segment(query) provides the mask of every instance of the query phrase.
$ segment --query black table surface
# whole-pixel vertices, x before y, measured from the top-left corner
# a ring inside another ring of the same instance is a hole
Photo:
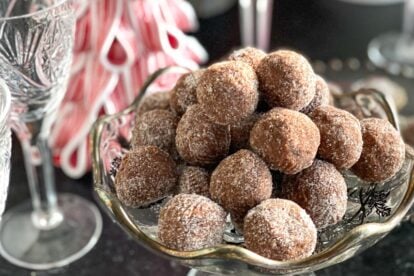
[[[396,5],[372,7],[353,5],[331,0],[282,0],[275,1],[272,37],[272,48],[281,47],[293,48],[303,52],[312,59],[327,60],[334,57],[345,58],[351,57],[366,58],[366,45],[372,37],[387,31],[400,29],[402,9],[401,5]],[[47,271],[30,271],[15,266],[0,257],[0,275],[43,275],[75,275],[79,276],[102,275],[185,275],[189,269],[160,257],[147,250],[129,238],[107,215],[103,213],[104,226],[102,235],[96,246],[83,258],[65,267]],[[359,255],[343,263],[317,272],[320,275],[414,275],[414,224],[403,223],[378,244]],[[239,36],[237,7],[210,19],[201,19],[199,30],[194,34],[207,49],[211,60],[218,59],[240,44]],[[20,147],[14,140],[11,179],[7,209],[29,198]],[[75,193],[93,201],[92,187],[92,176],[89,174],[78,180],[70,180],[60,170],[56,170],[57,191]],[[414,103],[411,105],[414,114]]]

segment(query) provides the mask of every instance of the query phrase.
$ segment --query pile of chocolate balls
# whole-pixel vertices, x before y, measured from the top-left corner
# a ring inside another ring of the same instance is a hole
[[[228,213],[238,232],[244,236],[245,247],[263,256],[276,260],[295,260],[309,256],[314,252],[317,240],[317,230],[341,222],[347,207],[347,185],[341,172],[348,169],[367,183],[387,181],[401,169],[405,156],[405,146],[399,134],[387,120],[374,118],[359,120],[351,113],[333,106],[330,90],[324,79],[316,75],[308,61],[300,54],[287,50],[279,50],[268,54],[253,48],[245,48],[232,53],[227,60],[213,64],[207,68],[183,75],[170,92],[152,94],[144,98],[137,110],[130,151],[124,156],[115,180],[116,193],[122,204],[131,207],[144,207],[170,195],[174,195],[161,210],[158,226],[158,240],[169,248],[182,251],[190,251],[222,244]]]

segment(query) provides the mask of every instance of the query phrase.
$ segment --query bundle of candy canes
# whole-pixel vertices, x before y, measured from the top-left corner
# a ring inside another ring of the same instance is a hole
[[[197,28],[197,21],[192,5],[182,0],[79,0],[77,4],[77,26],[74,50],[74,58],[68,90],[58,113],[58,117],[52,131],[51,140],[55,163],[70,177],[77,178],[89,171],[91,162],[88,134],[94,122],[100,115],[118,112],[128,106],[137,95],[139,89],[150,74],[158,69],[171,65],[177,65],[193,69],[198,68],[198,64],[206,61],[207,53],[195,38],[183,33]],[[179,76],[175,73],[163,77],[150,87],[150,91],[163,91],[171,89]]]

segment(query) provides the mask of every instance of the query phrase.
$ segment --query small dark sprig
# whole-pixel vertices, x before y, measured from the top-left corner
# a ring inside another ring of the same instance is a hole
[[[379,217],[385,217],[390,216],[391,212],[391,208],[386,205],[387,199],[391,192],[386,190],[380,191],[376,190],[377,186],[375,183],[366,189],[361,188],[359,191],[359,198],[361,206],[359,210],[355,214],[349,221],[352,221],[357,218],[361,225],[364,222],[365,218],[369,216],[375,208],[376,215],[377,213]]]
[[[375,208],[377,214],[381,217],[383,217],[390,216],[391,212],[391,208],[386,205],[387,199],[390,193],[390,191],[387,192],[383,191],[374,191],[373,195],[372,196],[368,202],[368,205],[372,213],[372,209]]]
[[[111,168],[109,172],[109,175],[113,176],[114,177],[115,177],[121,164],[122,159],[123,158],[119,156],[115,158],[111,161]]]

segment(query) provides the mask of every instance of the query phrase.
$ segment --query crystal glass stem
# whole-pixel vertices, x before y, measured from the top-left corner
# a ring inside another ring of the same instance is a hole
[[[385,69],[393,74],[402,74],[407,77],[414,78],[414,0],[405,0],[403,15],[402,30],[398,33],[389,33],[383,34],[373,39],[368,46],[368,55],[371,61],[377,66]]]
[[[414,39],[414,0],[405,0],[403,18],[403,26],[402,28],[403,36],[408,37],[406,38]]]
[[[11,97],[10,92],[7,86],[4,81],[0,80],[0,223],[1,221],[2,215],[5,209],[6,202],[9,183],[10,166],[11,146],[11,133],[9,124],[9,120],[11,101]]]
[[[63,220],[63,216],[59,210],[57,203],[57,198],[52,163],[50,149],[48,143],[48,135],[50,131],[50,125],[47,121],[52,121],[51,115],[46,115],[46,117],[35,121],[23,123],[19,120],[15,120],[13,124],[13,128],[17,135],[21,143],[23,152],[29,187],[31,195],[33,210],[32,218],[34,225],[40,229],[50,229],[57,226]]]
[[[252,46],[254,46],[255,37],[254,24],[254,3],[253,5],[254,0],[239,0],[239,12],[240,22],[239,22],[241,30],[241,43],[243,47]]]
[[[409,61],[412,64],[414,64],[414,0],[405,0],[403,15],[402,32],[400,38],[397,42],[396,51],[400,56],[400,59]]]
[[[251,46],[256,47],[265,51],[269,51],[270,41],[272,18],[273,0],[239,0],[239,12],[241,36],[241,43],[243,47]]]
[[[256,5],[256,33],[257,47],[267,52],[269,50],[271,34],[272,16],[273,10],[272,12],[273,6],[273,0],[257,0]]]

